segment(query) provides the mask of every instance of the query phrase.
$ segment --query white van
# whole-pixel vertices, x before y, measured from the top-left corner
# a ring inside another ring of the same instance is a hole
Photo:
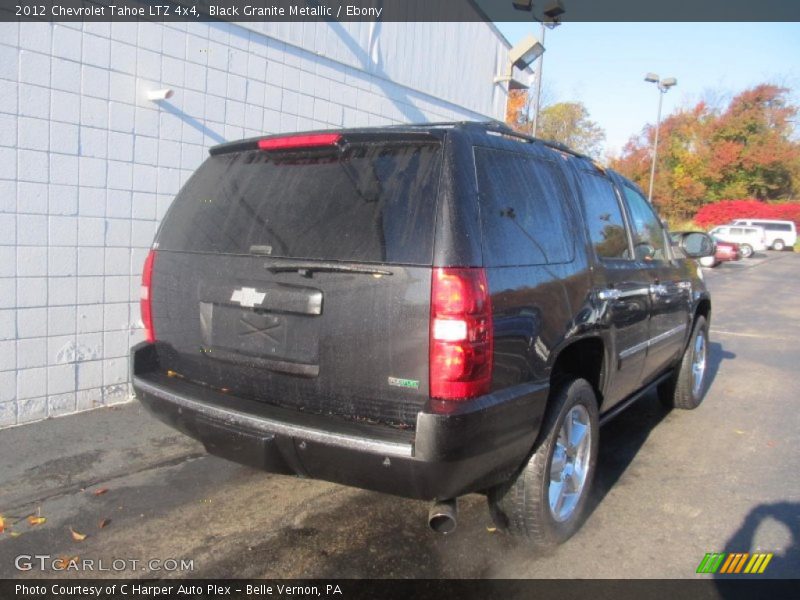
[[[743,258],[749,258],[755,252],[767,250],[766,237],[766,231],[761,227],[755,226],[723,225],[713,229],[708,233],[714,238],[721,241],[737,243],[739,245],[740,253]]]
[[[792,247],[796,244],[797,238],[796,226],[793,221],[758,219],[738,219],[731,222],[732,225],[737,225],[758,226],[764,228],[768,247],[777,251],[781,251],[788,247]]]

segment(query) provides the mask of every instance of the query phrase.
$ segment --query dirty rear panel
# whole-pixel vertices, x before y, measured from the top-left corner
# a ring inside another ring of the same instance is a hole
[[[433,234],[442,158],[439,139],[404,139],[398,134],[384,142],[346,140],[337,147],[285,152],[265,152],[245,149],[211,156],[178,194],[159,232],[152,281],[152,310],[160,367],[176,379],[183,378],[240,397],[300,411],[411,428],[428,395],[428,333]]]

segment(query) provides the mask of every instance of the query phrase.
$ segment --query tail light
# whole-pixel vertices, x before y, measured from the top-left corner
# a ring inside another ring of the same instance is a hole
[[[276,150],[284,150],[331,146],[337,145],[340,141],[342,136],[338,134],[313,134],[309,135],[300,135],[277,138],[271,138],[258,140],[258,148],[265,151]]]
[[[430,332],[430,397],[438,399],[467,399],[487,393],[490,387],[493,364],[493,329],[491,304],[485,270],[480,268],[435,268],[432,277],[431,321]]]
[[[140,301],[141,317],[145,332],[145,340],[151,343],[155,341],[155,332],[153,327],[152,314],[152,272],[156,254],[155,250],[150,250],[144,263],[140,293]]]

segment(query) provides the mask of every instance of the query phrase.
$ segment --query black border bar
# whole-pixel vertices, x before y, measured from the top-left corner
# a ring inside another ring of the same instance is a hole
[[[216,20],[250,22],[360,21],[373,22],[466,22],[476,21],[515,22],[548,21],[546,10],[555,0],[534,0],[531,11],[515,9],[513,0],[0,0],[0,21],[92,21],[115,22],[144,20],[170,22],[184,22]],[[800,1],[789,0],[560,0],[565,12],[557,17],[561,22],[737,22],[800,21]]]

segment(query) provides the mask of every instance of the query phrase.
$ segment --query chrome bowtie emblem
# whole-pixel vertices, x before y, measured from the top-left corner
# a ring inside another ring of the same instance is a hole
[[[266,295],[266,293],[257,292],[255,288],[244,287],[233,291],[230,301],[239,303],[242,307],[253,307],[257,304],[261,305]]]

